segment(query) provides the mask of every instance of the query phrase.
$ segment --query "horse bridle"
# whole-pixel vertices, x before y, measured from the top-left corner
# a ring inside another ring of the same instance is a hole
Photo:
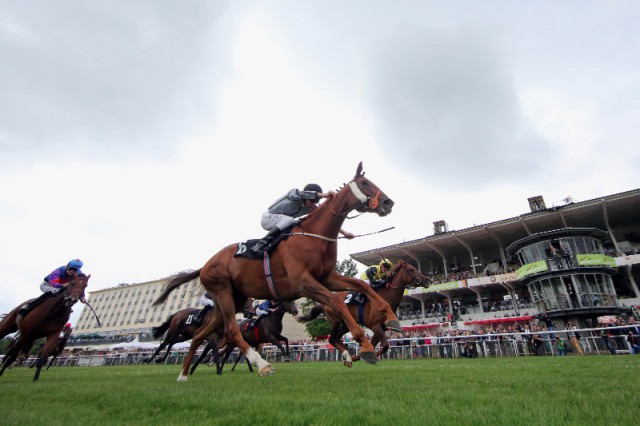
[[[419,276],[415,276],[412,283],[400,285],[401,286],[393,286],[390,281],[388,285],[388,286],[395,289],[400,288],[414,288],[419,287],[422,282],[422,280]],[[392,278],[396,275],[398,274],[400,267],[398,267],[391,275]]]
[[[348,185],[353,195],[360,201],[362,205],[364,205],[368,208],[375,211],[378,207],[380,203],[379,198],[380,198],[381,190],[379,190],[373,198],[367,196],[363,193],[358,184],[355,180],[350,181]]]

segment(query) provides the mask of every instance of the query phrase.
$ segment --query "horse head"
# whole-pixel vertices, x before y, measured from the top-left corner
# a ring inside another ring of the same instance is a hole
[[[88,281],[91,275],[86,276],[77,276],[71,280],[65,288],[64,295],[65,306],[71,306],[77,302],[84,293],[84,291],[88,285]]]
[[[287,302],[283,302],[278,306],[286,313],[288,313],[294,316],[294,317],[298,315],[298,309],[296,304],[295,301],[285,301]]]
[[[427,287],[430,283],[429,279],[416,268],[412,265],[403,260],[398,260],[395,266],[389,271],[387,275],[392,281],[390,285],[394,287],[402,286],[403,287],[413,288],[422,286]],[[399,284],[395,285],[394,286],[396,274],[398,277]]]
[[[391,213],[394,202],[371,181],[364,176],[362,161],[357,168],[356,174],[354,178],[348,185],[354,195],[360,203],[354,208],[359,212],[374,212],[381,216],[385,216]]]

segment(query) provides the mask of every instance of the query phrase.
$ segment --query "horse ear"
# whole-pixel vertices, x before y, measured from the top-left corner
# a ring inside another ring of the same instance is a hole
[[[87,277],[87,280],[91,278],[91,274],[90,273]]]
[[[356,177],[358,177],[362,175],[362,168],[363,170],[362,160],[358,165],[356,173]]]

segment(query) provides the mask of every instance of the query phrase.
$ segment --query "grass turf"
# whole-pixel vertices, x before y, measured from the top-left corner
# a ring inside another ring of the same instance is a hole
[[[633,424],[640,416],[640,357],[620,355],[616,356],[524,357],[512,358],[385,360],[373,365],[357,362],[351,370],[336,362],[274,364],[276,374],[259,378],[240,363],[233,373],[228,366],[222,376],[216,376],[214,369],[202,365],[186,384],[176,382],[180,366],[147,365],[110,367],[54,367],[41,373],[40,382],[32,383],[34,370],[26,368],[7,370],[0,380],[0,425],[94,425],[115,424],[122,425],[205,424],[244,425],[258,423],[269,425],[380,425],[397,424],[478,425]]]

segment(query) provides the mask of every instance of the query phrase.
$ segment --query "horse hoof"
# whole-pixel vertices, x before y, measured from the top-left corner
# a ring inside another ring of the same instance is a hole
[[[403,331],[399,321],[395,320],[392,320],[385,323],[385,327],[389,330],[397,332],[401,332]]]
[[[258,375],[259,376],[264,376],[271,375],[275,373],[275,370],[270,366],[272,365],[266,365],[259,370]]]
[[[181,373],[178,378],[177,381],[180,382],[187,382],[188,377],[184,375]]]
[[[375,352],[371,351],[373,352],[361,352],[360,355],[360,359],[363,360],[368,363],[375,364],[376,364],[377,360]]]
[[[352,368],[352,362],[344,361],[343,363],[346,367],[351,368]]]

